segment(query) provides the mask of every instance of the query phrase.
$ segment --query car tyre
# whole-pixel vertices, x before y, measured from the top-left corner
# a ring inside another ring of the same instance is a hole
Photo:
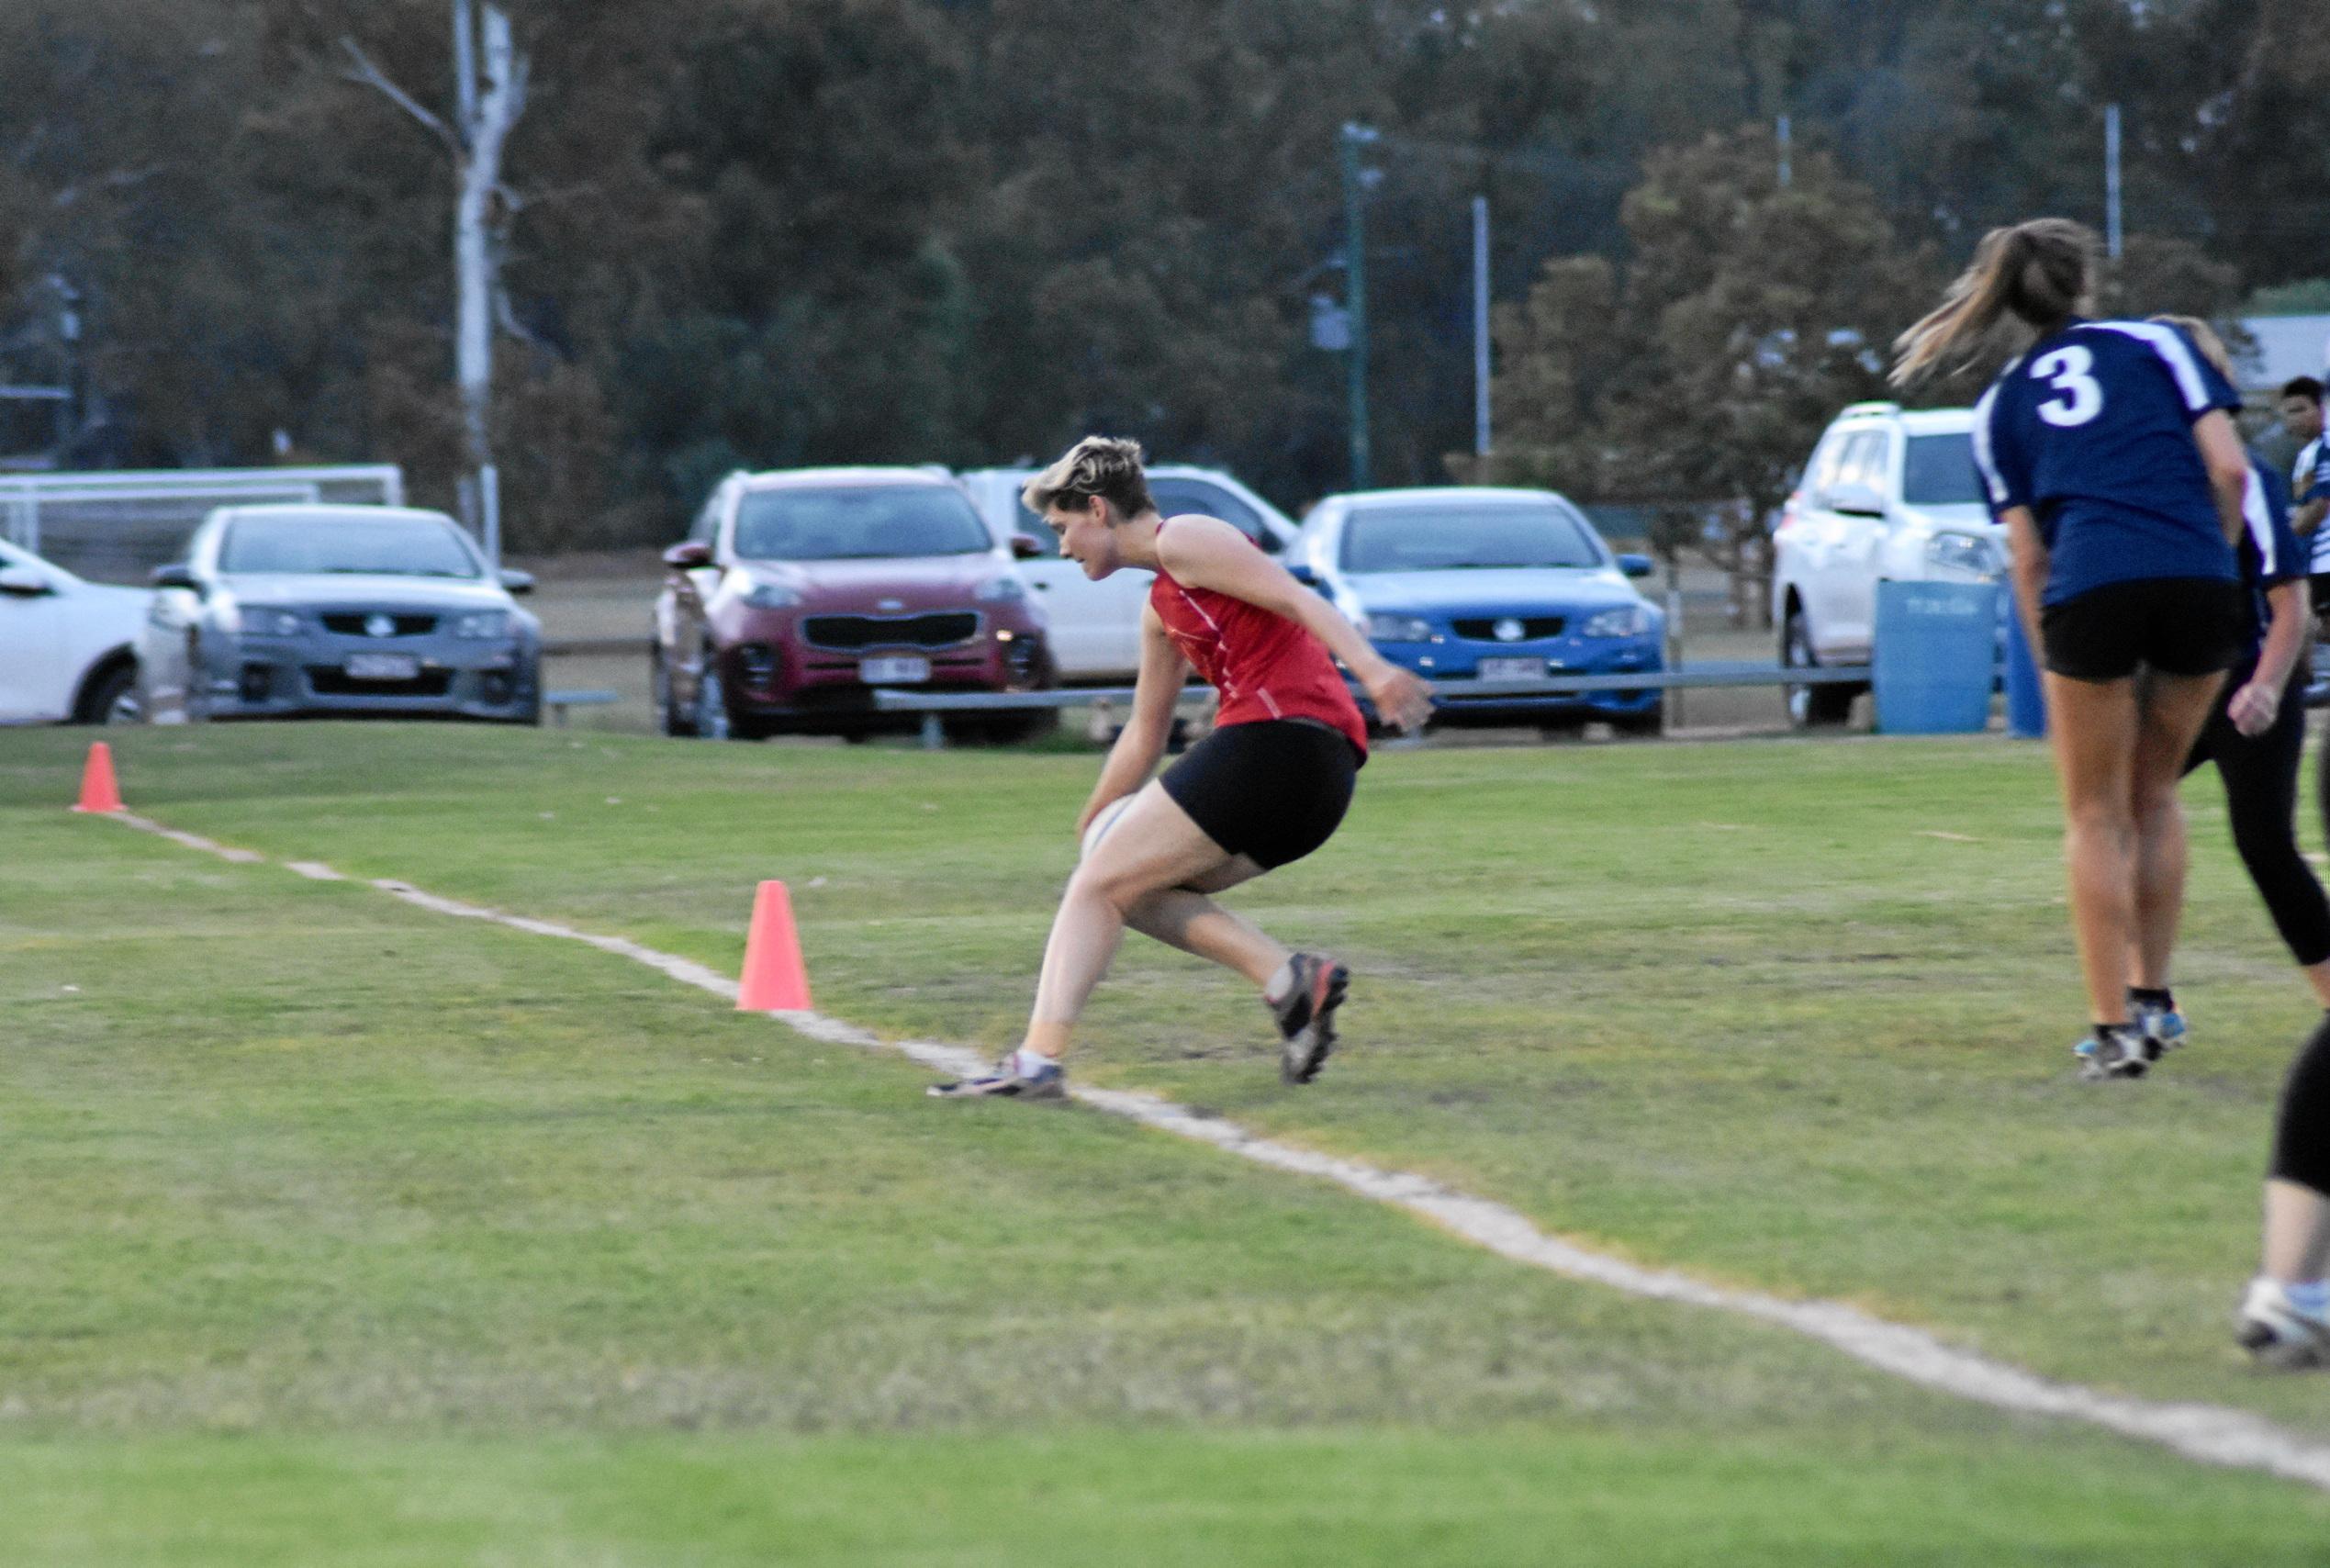
[[[111,669],[92,687],[78,718],[80,722],[105,725],[140,722],[145,717],[138,683],[138,670],[134,663],[125,663]]]
[[[1663,700],[1638,712],[1611,716],[1608,721],[1614,732],[1621,735],[1656,737],[1663,734],[1665,718],[1665,703]]]
[[[1862,687],[1852,684],[1787,686],[1784,690],[1790,727],[1798,730],[1842,727],[1848,722],[1853,702]],[[1781,640],[1781,664],[1790,669],[1819,668],[1819,661],[1811,646],[1808,627],[1800,608],[1791,605],[1784,620]]]
[[[708,645],[702,654],[692,721],[692,733],[700,738],[717,741],[729,740],[733,734],[723,679],[720,672],[717,650]]]
[[[695,732],[692,713],[682,713],[674,698],[669,663],[660,643],[650,643],[651,700],[655,728],[664,735],[678,738],[691,737]]]

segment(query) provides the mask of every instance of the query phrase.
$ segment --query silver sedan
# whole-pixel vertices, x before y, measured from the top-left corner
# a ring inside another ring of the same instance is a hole
[[[400,508],[278,503],[223,508],[211,512],[193,535],[185,560],[153,573],[157,594],[139,650],[145,712],[159,722],[300,715],[454,717],[522,723],[540,722],[540,622],[513,601],[533,585],[527,573],[493,571],[465,532],[442,513]]]

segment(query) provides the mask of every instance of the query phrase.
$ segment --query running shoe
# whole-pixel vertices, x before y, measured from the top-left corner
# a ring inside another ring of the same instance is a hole
[[[1065,1070],[1058,1063],[1036,1058],[1031,1070],[1022,1052],[1014,1050],[1003,1058],[991,1073],[927,1087],[926,1093],[934,1098],[957,1098],[1015,1097],[1034,1101],[1058,1101],[1067,1098]]]
[[[2236,1318],[2236,1340],[2259,1364],[2283,1370],[2301,1370],[2330,1362],[2330,1322],[2297,1308],[2279,1282],[2261,1276],[2251,1282]]]
[[[1299,952],[1290,961],[1294,980],[1284,999],[1271,1004],[1282,1038],[1282,1077],[1290,1085],[1313,1081],[1330,1053],[1337,1037],[1333,1019],[1348,991],[1349,969],[1327,958]]]
[[[2077,1043],[2072,1049],[2079,1062],[2081,1079],[2091,1082],[2114,1078],[2140,1078],[2159,1054],[2158,1047],[2131,1025],[2100,1030]]]
[[[2139,1031],[2153,1048],[2150,1054],[2155,1060],[2162,1054],[2185,1044],[2188,1036],[2188,1025],[2180,1012],[2130,999],[2132,1025]]]

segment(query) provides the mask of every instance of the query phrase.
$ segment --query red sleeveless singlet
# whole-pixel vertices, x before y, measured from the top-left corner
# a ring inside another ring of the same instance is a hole
[[[1299,623],[1229,595],[1180,584],[1159,565],[1148,600],[1182,655],[1220,695],[1218,726],[1272,720],[1306,719],[1327,725],[1349,738],[1363,762],[1367,753],[1365,722],[1327,646]]]

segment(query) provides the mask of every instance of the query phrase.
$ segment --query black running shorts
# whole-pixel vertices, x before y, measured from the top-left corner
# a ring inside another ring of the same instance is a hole
[[[2245,587],[2236,581],[2210,578],[2155,578],[2112,583],[2041,610],[2041,626],[2045,668],[2058,675],[2089,681],[2104,681],[2132,677],[2140,666],[2174,676],[2198,676],[2229,670],[2246,652],[2248,616]]]
[[[1159,779],[1164,790],[1210,838],[1229,853],[1245,855],[1267,869],[1289,863],[1314,852],[1335,832],[1349,806],[1361,757],[1351,742],[1337,729],[1308,720],[1267,720],[1218,727],[1173,764]]]

